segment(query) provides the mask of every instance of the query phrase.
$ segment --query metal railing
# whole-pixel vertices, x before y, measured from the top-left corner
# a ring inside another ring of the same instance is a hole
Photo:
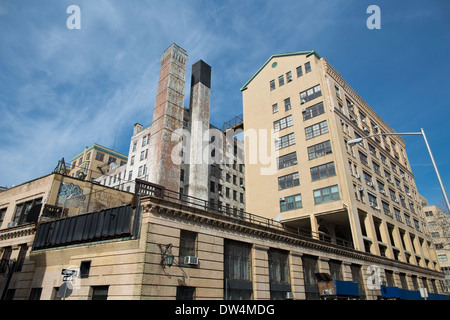
[[[224,131],[238,124],[243,122],[243,114],[236,116],[232,119],[228,121],[224,122],[222,131]]]
[[[352,242],[338,237],[334,237],[323,232],[314,232],[311,230],[295,226],[285,224],[278,221],[239,210],[233,209],[229,207],[213,203],[206,200],[182,194],[165,188],[165,187],[142,180],[136,178],[135,183],[135,199],[139,196],[151,196],[171,201],[176,203],[211,212],[241,221],[258,225],[261,227],[276,229],[289,234],[334,244],[353,249],[354,247]]]

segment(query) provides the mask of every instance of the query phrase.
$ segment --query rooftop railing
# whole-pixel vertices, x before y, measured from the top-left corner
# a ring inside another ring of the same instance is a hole
[[[310,239],[320,240],[326,242],[349,248],[354,248],[353,243],[345,239],[340,238],[321,232],[316,232],[296,226],[284,224],[278,221],[257,215],[214,203],[198,198],[186,195],[167,189],[160,185],[154,184],[143,180],[135,179],[135,198],[138,196],[151,196],[199,209],[236,219],[239,221],[255,224],[261,227],[273,228],[293,235],[304,237]]]

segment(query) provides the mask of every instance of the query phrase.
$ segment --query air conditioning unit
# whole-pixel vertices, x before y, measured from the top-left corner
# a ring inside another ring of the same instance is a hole
[[[362,187],[358,187],[359,192],[360,191],[364,191],[364,188]]]
[[[183,263],[189,265],[198,265],[198,257],[192,256],[185,256],[183,260]]]
[[[292,162],[293,164],[297,164],[299,162],[297,160],[293,160]]]
[[[306,110],[308,109],[304,108],[302,109],[302,113],[304,113],[308,111]]]
[[[306,100],[305,99],[301,99],[300,103],[301,101],[301,105],[302,104],[306,103]]]
[[[14,221],[10,221],[12,222],[8,222],[7,227],[14,227],[18,225],[18,223]]]
[[[379,127],[380,126],[376,125],[374,127],[373,125],[373,130],[376,131],[377,131]]]
[[[407,193],[407,195],[411,197],[413,195],[411,193]]]
[[[380,193],[385,194],[386,194],[385,190],[380,190]]]
[[[399,200],[398,199],[394,199],[394,202],[399,203]]]
[[[379,211],[382,209],[378,206],[375,206],[375,209]]]
[[[371,187],[373,187],[373,183],[371,182],[366,182],[367,185]]]
[[[295,299],[294,298],[294,296],[292,292],[286,292],[286,299],[289,300]]]
[[[285,202],[286,201],[284,197],[281,197],[280,200],[280,202]]]
[[[358,173],[357,175],[356,173],[355,178],[360,179],[360,175]]]

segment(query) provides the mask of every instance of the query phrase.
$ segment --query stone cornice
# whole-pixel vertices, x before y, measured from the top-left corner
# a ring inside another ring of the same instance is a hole
[[[0,241],[8,240],[27,236],[32,235],[36,232],[36,227],[34,223],[29,223],[31,224],[26,224],[8,228],[0,230]]]
[[[204,224],[219,228],[225,229],[263,238],[284,242],[288,244],[298,246],[325,253],[339,255],[373,264],[379,264],[385,266],[389,266],[394,269],[398,268],[414,272],[431,275],[437,277],[442,277],[442,273],[434,270],[428,269],[383,257],[370,254],[331,243],[299,235],[286,231],[281,230],[273,226],[250,222],[239,218],[222,214],[207,211],[191,207],[165,200],[149,196],[141,199],[141,203],[145,211],[158,215],[164,215],[170,217],[175,217],[185,220]]]

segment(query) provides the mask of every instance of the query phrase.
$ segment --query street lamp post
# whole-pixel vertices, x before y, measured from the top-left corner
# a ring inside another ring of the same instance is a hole
[[[433,156],[429,145],[424,131],[421,127],[421,132],[405,133],[383,133],[375,134],[364,137],[357,138],[349,141],[348,145],[352,146],[356,144],[361,142],[364,138],[365,139],[372,137],[377,136],[383,135],[381,136],[390,135],[422,135],[424,139],[427,148],[435,171],[445,200],[447,207],[449,213],[450,211],[450,203],[437,167]]]

